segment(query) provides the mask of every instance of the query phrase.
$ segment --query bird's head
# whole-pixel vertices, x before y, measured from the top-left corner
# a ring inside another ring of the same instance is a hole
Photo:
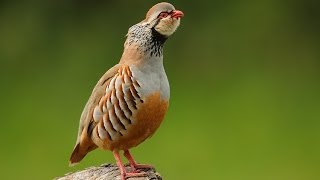
[[[182,11],[176,10],[172,4],[166,2],[162,2],[155,5],[148,11],[146,15],[146,19],[143,22],[143,24],[148,24],[148,26],[152,28],[163,36],[168,37],[174,33],[180,24],[180,20],[184,15]]]
[[[152,56],[157,56],[161,57],[162,55],[164,42],[168,39],[168,37],[174,33],[180,24],[180,20],[184,14],[180,11],[175,9],[170,3],[163,2],[155,5],[148,11],[144,20],[130,27],[127,34],[127,38],[124,45],[126,52],[130,50],[130,51],[134,51],[138,50],[141,55],[141,51],[146,54],[150,54]]]

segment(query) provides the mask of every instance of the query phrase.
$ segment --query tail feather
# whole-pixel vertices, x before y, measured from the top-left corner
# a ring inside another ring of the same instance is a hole
[[[97,146],[93,144],[92,144],[88,146],[82,146],[79,142],[75,147],[71,155],[69,162],[69,166],[73,166],[77,164],[85,157],[87,153],[97,148]]]

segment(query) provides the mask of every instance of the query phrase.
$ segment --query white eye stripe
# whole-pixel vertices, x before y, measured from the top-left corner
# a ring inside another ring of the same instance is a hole
[[[164,18],[168,16],[169,16],[169,12],[162,12],[157,16],[160,18]]]

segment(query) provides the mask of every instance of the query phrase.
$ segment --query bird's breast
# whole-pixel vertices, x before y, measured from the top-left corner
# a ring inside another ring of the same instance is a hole
[[[159,62],[146,64],[144,66],[140,67],[134,66],[130,67],[133,76],[141,85],[137,90],[139,94],[140,94],[144,97],[146,97],[156,92],[160,92],[160,99],[165,100],[169,100],[170,96],[170,88],[168,79],[163,66],[162,61],[159,60]]]

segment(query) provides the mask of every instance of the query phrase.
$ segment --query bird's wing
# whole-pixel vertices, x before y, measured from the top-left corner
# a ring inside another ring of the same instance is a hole
[[[83,157],[90,151],[96,148],[97,147],[91,140],[89,136],[92,131],[93,126],[94,122],[93,117],[93,111],[95,107],[99,102],[99,100],[103,97],[106,92],[106,88],[110,82],[110,81],[117,73],[120,67],[119,63],[106,72],[100,79],[94,88],[90,97],[82,113],[80,120],[78,134],[77,141],[70,158],[70,165],[74,165],[79,162],[80,162]]]
[[[81,136],[83,131],[86,130],[87,131],[91,122],[93,121],[93,117],[92,114],[95,107],[99,102],[100,99],[102,98],[106,91],[106,87],[110,82],[110,81],[117,73],[120,67],[120,65],[118,64],[108,70],[100,79],[94,88],[90,97],[86,105],[85,106],[83,111],[81,115],[79,126],[77,141],[76,145],[80,142]]]
[[[132,114],[137,111],[137,106],[143,102],[137,90],[140,86],[136,79],[132,78],[132,73],[129,66],[123,64],[121,65],[117,65],[106,72],[98,82],[93,91],[82,113],[81,117],[77,141],[70,159],[70,164],[74,164],[78,162],[90,151],[96,148],[98,146],[92,141],[92,137],[98,137],[104,141],[108,136],[110,139],[115,138],[123,135],[121,131],[126,130],[126,126],[130,125]]]

